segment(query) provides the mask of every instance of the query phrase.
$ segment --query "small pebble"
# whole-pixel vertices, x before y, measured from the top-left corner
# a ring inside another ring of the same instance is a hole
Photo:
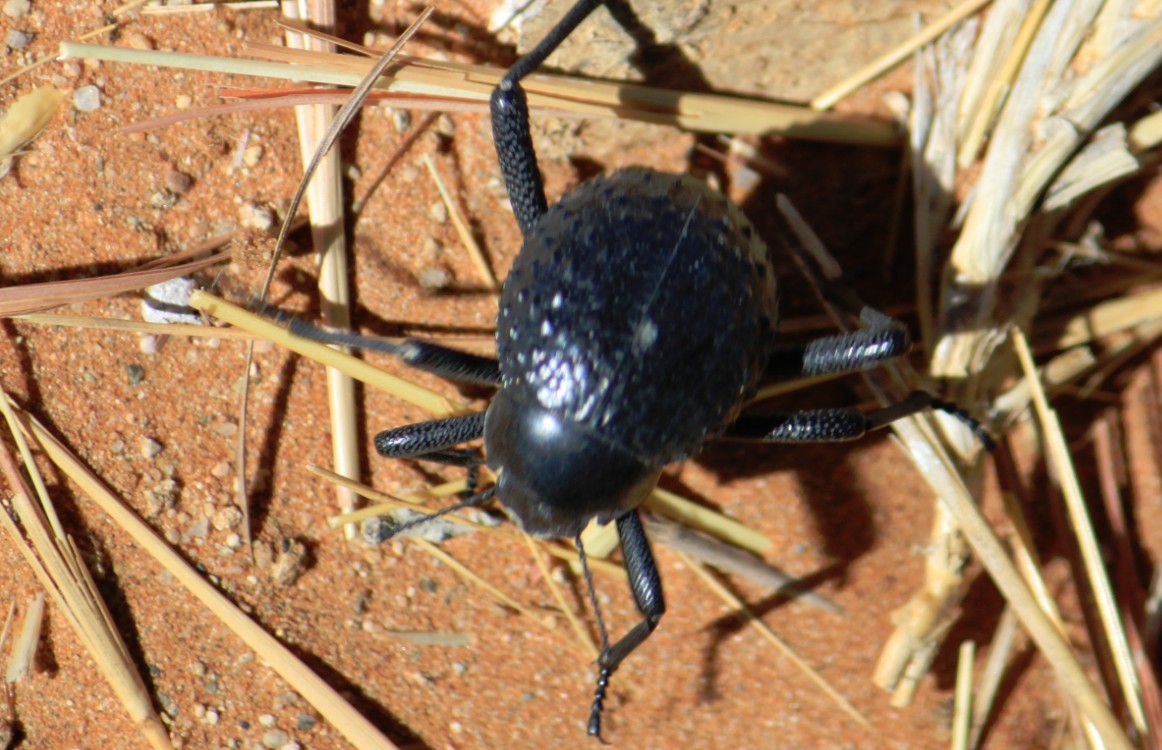
[[[239,223],[243,228],[265,231],[269,231],[274,225],[275,218],[272,210],[268,207],[245,202],[239,209]]]
[[[241,510],[237,506],[231,505],[214,513],[211,521],[214,528],[220,531],[236,527],[242,520],[243,515]]]
[[[178,544],[181,540],[180,532],[175,528],[167,528],[164,533],[164,537],[169,544],[174,545]]]
[[[166,189],[173,193],[178,195],[186,193],[190,188],[192,184],[192,179],[190,175],[175,169],[171,169],[166,172],[164,179]]]
[[[392,111],[392,118],[393,124],[398,133],[405,133],[410,127],[412,122],[410,112],[406,110],[396,109]]]
[[[216,725],[220,722],[220,715],[218,711],[214,709],[207,709],[204,719],[207,724]]]
[[[240,535],[236,533],[231,533],[226,537],[225,543],[227,547],[233,550],[239,549],[242,545],[242,540]]]
[[[429,210],[429,215],[432,220],[441,224],[447,222],[448,218],[448,210],[445,204],[441,201],[432,204]]]
[[[417,280],[420,287],[426,291],[433,292],[439,291],[447,288],[451,281],[451,274],[445,269],[438,266],[428,266],[419,273]]]
[[[22,31],[15,29],[9,29],[6,35],[5,42],[6,46],[13,50],[22,49],[28,45],[30,41],[29,35]]]
[[[150,206],[155,209],[159,209],[163,210],[171,208],[177,203],[177,196],[168,190],[160,190],[154,192],[150,198]]]
[[[136,364],[131,364],[126,366],[126,375],[128,384],[133,387],[140,385],[144,381],[145,371],[143,366]]]
[[[229,421],[223,423],[216,428],[216,432],[223,437],[232,437],[237,434],[238,426],[235,422]]]
[[[275,560],[271,573],[271,577],[275,583],[284,586],[290,586],[294,584],[306,569],[307,557],[307,547],[298,541],[293,539],[285,539],[280,546],[280,552]]]
[[[251,145],[244,150],[242,159],[245,166],[250,167],[256,166],[261,160],[264,153],[264,148],[260,145]]]
[[[258,716],[258,722],[261,726],[269,728],[274,727],[276,723],[276,717],[272,714],[262,714]]]
[[[449,723],[449,729],[452,734],[457,735],[461,734],[463,731],[463,726],[461,722],[457,721],[453,721]]]
[[[440,115],[437,120],[436,127],[436,131],[441,135],[450,138],[455,136],[455,122],[450,116],[445,113]]]
[[[204,662],[196,659],[191,666],[191,672],[197,676],[204,676],[207,672],[207,668]]]
[[[215,464],[210,473],[214,477],[220,479],[224,478],[230,475],[232,468],[229,461],[222,461]]]
[[[128,35],[127,41],[129,46],[134,49],[141,50],[150,50],[154,49],[154,45],[151,39],[144,34],[139,32],[135,32]]]
[[[146,437],[141,440],[141,455],[147,459],[154,459],[163,449],[162,445],[152,438]]]
[[[452,669],[457,675],[461,675],[466,673],[468,669],[466,665],[460,662],[453,662]]]
[[[73,104],[75,109],[82,112],[92,112],[97,110],[101,107],[100,91],[96,85],[87,85],[79,88],[74,92],[73,99]]]
[[[272,750],[278,750],[289,741],[289,737],[286,732],[279,730],[272,730],[263,734],[262,739],[263,746]]]
[[[8,17],[14,19],[18,19],[28,14],[30,10],[30,0],[5,0],[3,7],[3,13]]]
[[[192,104],[193,99],[190,95],[182,94],[175,97],[175,107],[180,110],[188,109]]]
[[[301,713],[296,716],[295,723],[296,730],[301,731],[307,731],[313,729],[317,724],[317,719],[312,715],[305,713]]]

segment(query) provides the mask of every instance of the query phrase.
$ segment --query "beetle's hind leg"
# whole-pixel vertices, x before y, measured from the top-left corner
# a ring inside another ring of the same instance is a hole
[[[845,333],[821,337],[804,344],[776,348],[771,357],[767,373],[779,379],[851,372],[869,369],[879,364],[906,355],[913,344],[908,329],[901,323],[866,306],[859,316],[866,327]]]
[[[602,638],[602,651],[598,659],[599,673],[588,725],[588,734],[601,740],[601,716],[610,678],[624,660],[645,641],[656,628],[666,610],[661,581],[639,514],[634,510],[617,519],[617,527],[627,574],[636,605],[645,618],[611,646],[597,610],[597,615]],[[587,580],[595,609],[597,603],[591,580]]]

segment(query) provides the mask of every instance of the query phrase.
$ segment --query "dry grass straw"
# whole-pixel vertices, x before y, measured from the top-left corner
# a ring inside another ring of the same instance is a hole
[[[1106,747],[1129,748],[1129,743],[1117,720],[1089,680],[1069,645],[1042,611],[998,538],[979,508],[925,414],[893,422],[892,429],[905,445],[910,458],[941,500],[940,504],[971,544],[978,557],[1058,675],[1068,693],[1074,696],[1084,715],[1093,723]],[[898,646],[889,643],[877,668],[877,680],[892,686],[908,669],[908,656],[924,657],[934,639],[937,643],[943,631],[941,612],[948,606],[947,601],[934,600],[931,606],[924,606],[928,595],[922,590],[914,601],[920,614],[919,624],[932,626],[928,642]],[[818,260],[825,278],[835,284],[841,275],[838,265],[784,197],[780,196],[779,209],[789,221],[799,240]],[[822,286],[815,271],[793,251],[801,267],[817,289]],[[916,625],[906,621],[899,623],[893,638],[905,637]],[[825,300],[825,305],[841,328],[846,328],[844,318]],[[883,404],[890,402],[875,382],[864,376]],[[890,365],[883,368],[899,380],[902,376],[903,366]]]
[[[342,329],[351,328],[351,295],[345,230],[346,226],[340,156],[335,149],[322,147],[327,131],[334,124],[334,109],[331,105],[317,104],[295,108],[309,215],[313,245],[319,259],[318,289],[322,319],[325,325]],[[331,421],[332,463],[338,473],[351,478],[358,478],[360,470],[354,381],[339,370],[327,368],[328,407]],[[336,24],[334,2],[310,0],[301,3],[288,2],[283,4],[283,15],[293,18],[302,18],[321,28],[331,28]],[[334,45],[322,40],[311,40],[299,32],[287,31],[286,40],[289,48],[312,48],[319,51],[334,52]],[[341,487],[335,487],[337,507],[347,512],[355,508],[356,495]],[[353,525],[344,528],[345,538],[352,539],[357,531]],[[244,523],[249,544],[250,525],[247,502]],[[242,492],[239,499],[248,499],[248,493]]]
[[[1022,284],[1012,293],[999,286],[1004,273],[1031,273],[1045,240],[1061,217],[1058,209],[1109,180],[1124,176],[1138,168],[1123,125],[1115,123],[1085,145],[1104,117],[1162,61],[1162,18],[1133,16],[1130,0],[1117,0],[1104,4],[1091,0],[1068,0],[1050,4],[1040,20],[1030,14],[1031,40],[1018,65],[973,67],[977,76],[989,78],[987,85],[1010,91],[989,136],[989,147],[970,200],[963,208],[963,228],[951,252],[941,291],[940,329],[931,366],[937,376],[961,378],[982,371],[1004,338],[997,314],[1025,328],[1036,309],[1041,283]],[[967,155],[974,147],[963,129],[957,136]],[[965,92],[986,84],[978,77],[967,82]],[[962,91],[948,91],[947,98],[961,101]],[[979,50],[978,54],[995,55],[997,51]],[[1033,213],[1042,198],[1042,213]]]
[[[865,728],[872,728],[866,717],[804,660],[784,641],[760,619],[739,599],[710,572],[700,563],[680,552],[676,552],[679,558],[729,607],[735,615],[740,617],[765,640],[777,649],[850,717]]]
[[[50,86],[41,86],[18,98],[0,119],[0,180],[8,174],[15,158],[25,146],[44,130],[58,109],[62,96],[58,90]]]
[[[637,85],[591,81],[573,77],[539,74],[523,82],[533,111],[601,118],[620,118],[673,126],[697,132],[777,135],[871,145],[892,145],[899,140],[893,124],[867,118],[816,112],[810,108],[725,96],[672,91]],[[64,42],[61,46],[62,58],[81,58],[307,82],[333,86],[354,86],[365,77],[372,64],[362,57],[293,51],[267,45],[250,45],[250,53],[267,57],[270,61],[237,59]],[[395,106],[448,110],[463,107],[486,112],[489,95],[505,71],[497,68],[400,57],[376,89]]]
[[[837,102],[905,61],[919,49],[930,44],[941,35],[960,22],[976,13],[989,4],[993,0],[965,0],[950,11],[927,26],[920,32],[817,96],[811,102],[812,108],[819,110],[829,109]]]
[[[77,302],[110,297],[120,294],[139,290],[170,279],[192,274],[228,259],[229,251],[212,254],[201,259],[188,260],[165,266],[143,266],[135,270],[86,279],[76,279],[17,285],[0,289],[0,317],[7,317],[38,312]]]
[[[966,640],[959,646],[954,696],[953,723],[951,737],[951,750],[968,750],[970,739],[971,722],[974,704],[973,685],[973,672],[976,649],[974,641]]]
[[[20,634],[14,643],[5,674],[4,680],[8,687],[25,678],[31,673],[36,653],[39,647],[44,615],[45,596],[42,591],[33,598],[32,603],[25,612]],[[7,634],[7,629],[15,610],[15,602],[9,610],[8,620],[5,625],[5,631],[0,639],[0,648],[3,644],[3,639]]]
[[[0,465],[13,495],[0,511],[0,520],[26,560],[108,682],[136,728],[154,750],[172,750],[173,745],[151,702],[150,695],[72,538],[64,533],[24,436],[29,424],[17,415],[6,393],[0,391],[0,408],[36,492],[29,488],[15,459],[4,444],[0,443]],[[39,630],[39,616],[34,631],[25,628],[30,640]],[[16,668],[27,670],[32,663],[30,650],[27,665]],[[18,676],[10,670],[9,681]]]
[[[479,245],[461,214],[458,205],[453,199],[429,154],[424,154],[423,161],[431,176],[452,221],[457,234],[467,250],[484,286],[493,293],[499,293],[501,288],[482,249]]]
[[[1075,534],[1089,585],[1096,601],[1099,618],[1110,650],[1124,700],[1137,732],[1142,736],[1147,736],[1147,727],[1141,699],[1141,690],[1118,607],[1069,451],[1056,414],[1050,407],[1043,390],[1037,380],[1031,352],[1020,330],[1013,330],[1013,338],[1016,350],[1026,376],[1032,383],[1033,398],[1045,441],[1050,462],[1062,491],[1072,528]]]
[[[262,659],[354,746],[363,750],[391,750],[396,747],[376,728],[289,650],[241,611],[223,594],[203,577],[115,495],[73,454],[38,421],[29,415],[22,414],[22,423],[50,460],[90,498],[108,516]],[[78,618],[79,626],[90,627],[91,623]],[[148,693],[143,701],[148,705]]]

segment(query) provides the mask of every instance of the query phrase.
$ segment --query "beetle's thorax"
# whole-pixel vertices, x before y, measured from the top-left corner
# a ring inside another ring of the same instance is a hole
[[[538,404],[518,387],[501,389],[490,404],[485,421],[485,444],[489,467],[498,473],[497,495],[506,511],[523,530],[538,537],[575,537],[593,518],[607,522],[638,506],[656,484],[659,472],[576,422],[565,419]]]

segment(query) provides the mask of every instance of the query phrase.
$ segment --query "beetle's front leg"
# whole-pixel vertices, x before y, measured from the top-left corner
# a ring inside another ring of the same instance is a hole
[[[535,48],[516,62],[505,75],[492,94],[490,107],[495,146],[512,207],[521,229],[522,235],[527,235],[547,209],[547,202],[530,132],[527,97],[520,83],[522,79],[535,71],[544,61],[603,0],[579,0]]]
[[[631,588],[637,606],[645,618],[612,646],[605,642],[598,660],[599,673],[588,726],[588,734],[601,739],[601,713],[610,678],[624,660],[645,641],[657,626],[665,610],[665,605],[661,581],[639,514],[636,509],[616,520],[624,560]]]

